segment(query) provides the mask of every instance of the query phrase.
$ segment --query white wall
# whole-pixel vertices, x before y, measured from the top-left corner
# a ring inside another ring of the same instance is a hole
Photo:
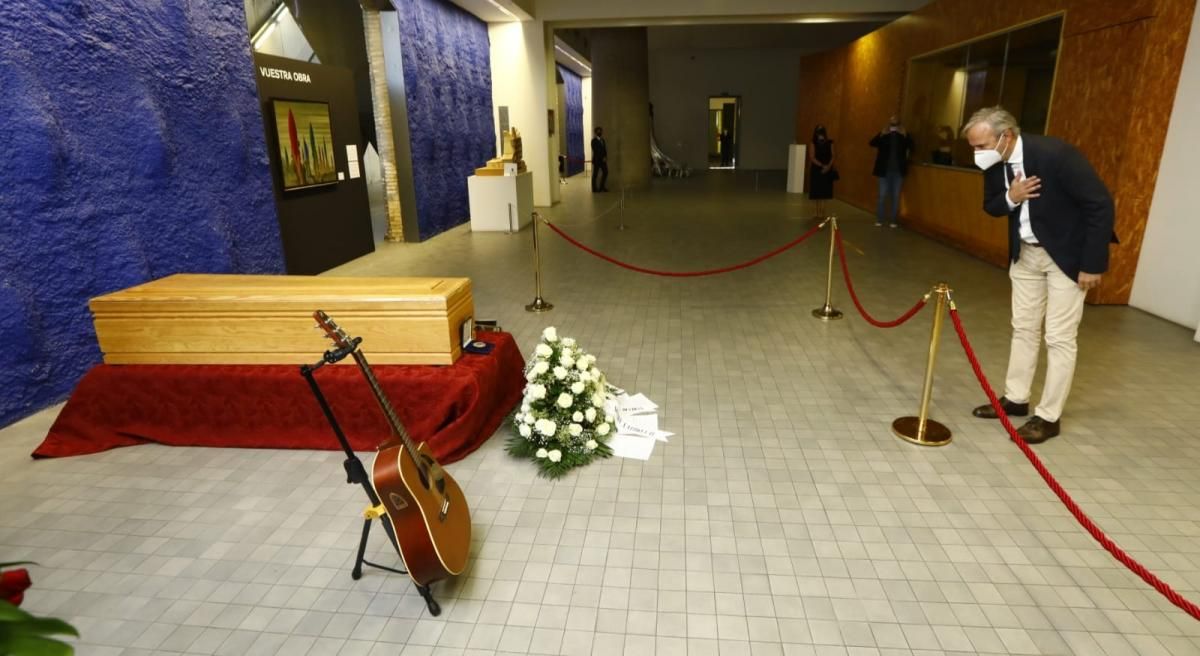
[[[593,133],[592,90],[592,79],[590,76],[582,78],[582,92],[583,120],[582,118],[583,128],[585,158],[589,163],[591,159],[591,148],[590,144]]]
[[[744,169],[787,169],[788,145],[794,142],[800,55],[800,49],[746,49],[670,50],[654,49],[653,44],[649,54],[650,78],[650,99],[654,106],[654,131],[659,145],[668,156],[695,169],[707,167],[707,109],[709,95],[741,95],[741,128],[738,167]]]
[[[509,106],[509,126],[516,127],[522,136],[523,158],[528,168],[534,175],[534,205],[542,207],[551,206],[559,192],[557,181],[557,161],[552,158],[552,149],[555,157],[557,148],[549,137],[547,111],[553,105],[548,105],[547,66],[544,26],[540,20],[489,24],[489,31],[494,120],[497,127],[497,154],[499,150],[499,106]],[[553,87],[553,76],[549,84]]]
[[[1167,136],[1130,300],[1131,305],[1174,322],[1197,329],[1196,340],[1200,342],[1200,258],[1196,254],[1200,244],[1200,211],[1196,203],[1195,186],[1200,165],[1194,160],[1195,144],[1200,142],[1200,57],[1200,12],[1196,12],[1168,129]]]

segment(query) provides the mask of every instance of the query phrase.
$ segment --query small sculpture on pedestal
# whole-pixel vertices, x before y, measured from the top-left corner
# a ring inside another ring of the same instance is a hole
[[[475,174],[481,176],[491,176],[514,175],[525,172],[526,166],[522,158],[522,142],[521,137],[517,129],[514,127],[502,133],[503,139],[502,156],[490,159],[485,166],[476,169]]]

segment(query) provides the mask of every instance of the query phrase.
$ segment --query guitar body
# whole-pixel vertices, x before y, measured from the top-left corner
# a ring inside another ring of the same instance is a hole
[[[421,462],[416,462],[403,444],[382,449],[377,453],[372,468],[372,484],[393,528],[400,554],[412,579],[421,586],[461,573],[467,564],[471,539],[471,520],[465,497],[456,482],[439,465],[422,442],[416,448],[417,457]]]

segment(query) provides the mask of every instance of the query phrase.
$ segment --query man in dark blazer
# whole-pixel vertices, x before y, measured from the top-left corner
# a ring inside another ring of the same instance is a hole
[[[592,192],[607,192],[606,184],[608,175],[607,158],[607,150],[605,141],[603,137],[603,131],[601,127],[596,127],[594,131],[595,135],[591,141],[592,157]]]
[[[1113,232],[1114,206],[1108,190],[1084,156],[1076,148],[1056,138],[1021,134],[1016,118],[998,106],[976,111],[962,131],[973,149],[976,163],[984,172],[984,210],[994,216],[1008,216],[1013,334],[1005,390],[1001,403],[1009,416],[1028,416],[1031,386],[1038,362],[1042,326],[1044,321],[1048,359],[1046,379],[1034,416],[1017,431],[1028,442],[1037,444],[1060,434],[1060,419],[1072,382],[1077,355],[1076,337],[1087,291],[1099,285],[1108,265],[1108,243],[1117,241]],[[991,419],[998,416],[989,404],[974,409],[974,416]]]
[[[907,173],[908,162],[914,147],[914,142],[901,125],[898,116],[892,115],[884,129],[870,140],[869,145],[877,150],[873,173],[879,180],[876,227],[882,226],[885,221],[893,228],[898,228],[897,220],[900,203],[900,197],[903,180]]]

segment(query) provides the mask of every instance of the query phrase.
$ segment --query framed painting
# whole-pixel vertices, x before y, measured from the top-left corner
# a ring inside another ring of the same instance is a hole
[[[271,103],[275,121],[281,176],[284,191],[334,184],[338,181],[334,144],[328,103],[321,102],[272,99]]]

